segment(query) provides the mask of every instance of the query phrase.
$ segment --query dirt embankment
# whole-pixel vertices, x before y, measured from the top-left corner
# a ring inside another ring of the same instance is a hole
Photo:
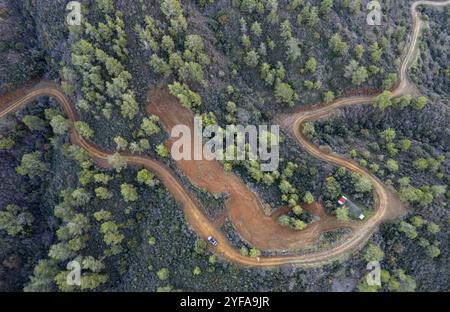
[[[342,222],[332,218],[317,221],[313,223],[306,229],[302,231],[295,230],[281,226],[274,218],[265,214],[260,200],[235,174],[225,171],[220,163],[215,160],[193,160],[193,151],[191,151],[191,160],[182,160],[176,161],[176,165],[195,186],[206,189],[213,194],[224,193],[228,196],[225,204],[229,218],[242,238],[257,248],[265,250],[284,250],[301,248],[317,240],[322,232],[342,227],[357,228],[360,224],[352,222]],[[158,116],[165,129],[169,134],[176,125],[185,125],[191,129],[191,133],[194,134],[194,116],[191,111],[181,106],[178,100],[169,94],[167,87],[159,87],[150,91],[147,112]],[[165,142],[170,151],[177,138],[172,138]],[[192,137],[190,146],[194,147],[194,138]]]

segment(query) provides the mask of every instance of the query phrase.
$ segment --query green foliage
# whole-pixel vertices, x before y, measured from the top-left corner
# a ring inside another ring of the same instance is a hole
[[[201,115],[203,124],[205,128],[206,127],[212,125],[217,125],[217,119],[214,113],[215,112],[208,112],[210,113],[205,113]]]
[[[397,172],[399,170],[399,166],[396,160],[392,159],[388,159],[386,163],[386,166],[389,171],[393,173]]]
[[[402,202],[413,204],[418,204],[421,206],[426,206],[428,205],[432,202],[433,198],[433,194],[430,192],[426,190],[422,190],[411,186],[405,186],[400,189],[400,198]]]
[[[364,176],[360,175],[356,173],[353,173],[351,174],[353,183],[356,191],[360,193],[366,193],[371,192],[373,187],[372,184],[368,178]]]
[[[162,38],[161,44],[162,48],[168,52],[168,53],[172,52],[175,47],[175,44],[173,40],[170,36],[166,35],[165,34]]]
[[[395,84],[397,81],[397,74],[395,73],[391,73],[383,80],[382,84],[382,88],[385,90],[388,90],[392,88]]]
[[[252,25],[250,29],[251,29],[252,32],[255,36],[260,37],[262,33],[262,31],[261,24],[256,21],[252,24]]]
[[[307,204],[312,204],[315,200],[312,194],[309,191],[304,194],[303,201]]]
[[[113,193],[109,191],[106,187],[98,187],[94,189],[96,190],[95,191],[96,197],[104,200],[111,199],[113,197]]]
[[[127,93],[123,94],[122,99],[121,109],[121,113],[124,118],[133,119],[137,114],[139,110],[139,108],[138,104],[135,99],[135,96],[133,91],[128,91]]]
[[[141,129],[144,133],[145,135],[149,136],[160,133],[161,130],[157,124],[157,121],[159,121],[159,117],[152,115],[151,116],[144,118],[141,124]]]
[[[102,224],[101,223],[100,231],[103,235],[104,240],[107,245],[113,246],[118,245],[122,242],[125,237],[119,230],[120,226],[113,221],[108,221]]]
[[[307,224],[303,221],[299,219],[295,219],[291,222],[293,223],[293,227],[297,230],[304,230],[307,226]]]
[[[300,43],[299,39],[298,39],[294,37],[288,37],[286,41],[286,54],[288,58],[289,61],[293,62],[297,60],[301,55]]]
[[[185,84],[180,84],[179,82],[175,82],[172,84],[168,85],[170,93],[174,96],[177,97],[182,105],[183,106],[187,108],[198,107],[201,103],[201,99],[200,95],[190,90],[188,86]]]
[[[114,12],[114,5],[112,0],[97,0],[95,1],[96,5],[103,14],[110,14]]]
[[[165,144],[160,144],[158,145],[157,145],[156,149],[156,153],[161,157],[165,158],[169,157],[170,154],[168,149],[163,145]]]
[[[156,183],[155,177],[153,173],[152,173],[148,170],[144,168],[139,171],[138,171],[136,180],[137,178],[138,183],[147,185],[148,186],[153,187]]]
[[[217,256],[213,254],[209,256],[208,261],[210,264],[215,264],[217,261]]]
[[[321,0],[320,6],[319,10],[321,14],[326,15],[330,14],[330,13],[332,9],[334,0]]]
[[[249,251],[247,247],[243,246],[240,248],[240,254],[243,256],[247,256],[249,255]]]
[[[69,121],[62,116],[60,115],[56,115],[51,118],[50,124],[54,132],[54,133],[62,135],[63,134],[67,133],[67,132],[69,128]]]
[[[93,175],[93,178],[96,183],[100,183],[105,185],[114,178],[104,173],[98,173]]]
[[[15,141],[12,138],[8,137],[0,137],[0,150],[9,150],[15,145]]]
[[[79,173],[79,181],[84,187],[93,181],[93,173],[91,170],[87,169],[82,169]]]
[[[361,292],[376,292],[378,291],[380,287],[377,285],[369,285],[366,278],[363,278],[358,285],[358,290]]]
[[[109,220],[113,217],[112,216],[111,212],[105,210],[102,210],[98,211],[93,214],[95,219],[100,222]]]
[[[155,54],[153,54],[150,59],[150,65],[155,72],[155,73],[164,77],[166,77],[171,73],[171,69],[168,63],[164,61],[164,59],[159,57]]]
[[[410,276],[406,274],[403,270],[399,269],[395,271],[399,279],[399,286],[396,290],[400,292],[411,292],[415,291],[416,287],[416,283],[413,277]]]
[[[125,160],[120,154],[116,152],[117,153],[111,154],[113,155],[108,156],[108,163],[119,173],[128,166]]]
[[[53,281],[58,271],[58,267],[56,261],[52,259],[41,259],[38,263],[34,268],[33,273],[28,284],[24,288],[24,292],[48,292],[53,290]]]
[[[206,251],[207,245],[206,241],[202,239],[197,239],[194,246],[194,249],[197,254],[203,255],[205,252]]]
[[[303,210],[303,209],[300,205],[295,205],[292,209],[292,211],[296,216],[300,216],[302,214]]]
[[[431,245],[427,247],[426,250],[427,255],[432,258],[435,258],[439,256],[441,252],[439,248],[438,247],[434,245]]]
[[[331,37],[329,41],[329,45],[331,49],[333,52],[334,53],[340,56],[345,55],[348,51],[349,48],[347,43],[343,42],[339,34],[337,33]]]
[[[335,97],[334,92],[330,91],[328,91],[324,93],[323,98],[324,102],[326,103],[330,103],[334,101]]]
[[[195,62],[186,62],[179,68],[178,72],[178,76],[182,82],[197,82],[205,86],[206,82],[204,79],[203,69],[201,65]]]
[[[314,123],[312,122],[305,122],[303,125],[302,133],[310,139],[312,139],[313,138],[315,134],[315,130]]]
[[[114,142],[116,143],[116,150],[119,151],[125,151],[127,149],[128,145],[128,141],[122,137],[120,136],[118,136],[114,138]]]
[[[309,90],[312,90],[314,88],[314,84],[313,82],[309,80],[305,80],[303,85],[304,85],[305,88]]]
[[[305,65],[305,69],[309,72],[311,73],[315,73],[317,69],[317,62],[315,58],[314,57],[310,57],[307,61]]]
[[[401,221],[399,225],[399,231],[403,232],[404,233],[411,239],[415,239],[418,235],[418,234],[415,227],[409,223],[405,221]]]
[[[292,193],[296,192],[295,188],[292,186],[290,182],[286,180],[282,180],[280,183],[279,187],[280,191],[284,194]]]
[[[352,83],[358,86],[365,82],[368,78],[368,74],[367,69],[363,66],[359,66],[359,63],[355,60],[351,60],[349,64],[345,68],[345,69],[344,77],[351,79]]]
[[[441,197],[445,195],[447,190],[447,186],[445,185],[433,185],[431,188],[432,194],[433,192],[433,197],[437,198]]]
[[[138,195],[136,189],[133,185],[127,183],[123,183],[121,186],[121,192],[122,196],[126,203],[127,202],[133,202],[138,200]]]
[[[73,205],[78,206],[83,206],[89,203],[91,197],[90,195],[85,189],[81,188],[77,188],[71,193],[72,203]]]
[[[258,65],[259,59],[260,58],[256,50],[252,49],[253,50],[248,51],[244,57],[244,61],[246,65],[252,68],[254,68]]]
[[[423,171],[427,169],[428,167],[428,163],[426,159],[422,158],[415,160],[413,163],[414,168],[418,170]]]
[[[36,176],[42,177],[49,169],[49,165],[41,160],[42,156],[41,152],[37,151],[31,153],[25,154],[22,157],[20,166],[16,167],[16,172],[21,175],[26,175],[32,178]]]
[[[88,124],[82,121],[76,121],[74,124],[74,126],[76,130],[82,137],[86,138],[90,138],[94,135],[94,131],[92,130]]]
[[[419,238],[418,245],[422,247],[422,248],[426,248],[426,247],[430,246],[430,242],[427,239],[423,238]]]
[[[70,272],[68,271],[62,271],[58,273],[57,273],[54,278],[54,281],[57,286],[59,291],[64,292],[73,292],[76,290],[77,286],[75,285],[71,285],[67,283],[67,276],[68,276]]]
[[[384,140],[383,141],[388,143],[391,142],[395,139],[396,135],[396,134],[395,130],[391,128],[388,128],[381,132],[380,133],[380,138]]]
[[[363,45],[359,44],[355,46],[355,53],[358,59],[361,59],[365,51],[365,49]]]
[[[425,224],[425,220],[420,216],[416,216],[411,219],[412,224],[413,224],[415,227],[420,228]]]
[[[68,144],[63,146],[63,150],[65,154],[66,155],[70,158],[78,162],[81,168],[85,169],[89,169],[92,165],[92,161],[87,151],[76,145],[70,145]]]
[[[408,94],[406,95],[405,95],[396,99],[395,98],[394,104],[399,107],[403,109],[404,108],[410,106],[412,102],[412,96]]]
[[[169,277],[170,272],[169,271],[167,268],[163,268],[157,272],[157,274],[158,278],[162,281],[167,280]]]
[[[419,110],[424,108],[427,104],[428,103],[428,99],[424,96],[420,96],[413,101],[412,105],[414,108]]]
[[[382,47],[381,49],[376,41],[375,43],[371,44],[368,49],[371,57],[374,62],[379,62],[381,58],[383,52]]]
[[[202,37],[198,35],[194,34],[189,34],[191,35],[187,35],[184,44],[185,49],[191,51],[198,59],[204,51],[204,45]]]
[[[427,230],[432,234],[436,234],[440,232],[440,226],[433,222],[429,222],[427,226]]]
[[[27,229],[33,224],[34,218],[32,214],[25,209],[20,207],[16,205],[7,205],[5,210],[0,212],[0,230],[4,230],[8,235],[13,236],[21,235],[25,234]]]
[[[343,221],[347,221],[351,218],[349,218],[348,209],[345,207],[337,207],[335,211],[337,219]]]
[[[256,258],[260,256],[261,255],[261,251],[258,249],[254,247],[252,247],[249,252],[249,256],[253,258]]]
[[[171,292],[176,290],[173,290],[173,286],[169,285],[162,287],[158,287],[156,291],[157,292]],[[200,0],[198,1],[202,1],[204,0]]]
[[[36,116],[32,115],[26,115],[22,120],[23,123],[32,131],[40,131],[44,130],[45,126],[46,126],[46,122],[40,118]]]
[[[412,142],[411,141],[407,139],[404,139],[400,141],[400,146],[401,150],[405,152],[409,150],[411,146]]]
[[[375,101],[374,101],[373,105],[381,110],[385,110],[388,107],[392,105],[391,98],[391,92],[389,91],[384,91],[383,93],[376,97]]]
[[[326,181],[324,195],[332,200],[337,200],[337,199],[342,193],[341,187],[339,183],[337,182],[335,178],[331,176],[326,179]]]
[[[81,277],[81,290],[93,290],[97,288],[108,281],[108,276],[104,274],[90,273],[83,273]]]
[[[183,9],[179,0],[164,0],[160,6],[161,10],[166,17],[170,20],[170,28],[169,30],[171,34],[175,36],[187,30],[187,22],[183,14]]]
[[[289,216],[285,215],[281,215],[278,219],[279,224],[283,226],[289,226],[290,222],[290,220]]]
[[[352,83],[358,86],[365,82],[366,81],[368,77],[368,73],[366,68],[363,66],[359,66],[352,74]]]
[[[395,157],[398,153],[398,149],[396,148],[396,144],[391,142],[386,144],[386,148],[387,152],[390,157]]]
[[[380,167],[378,164],[374,163],[372,164],[370,164],[369,167],[370,171],[374,173],[377,173],[379,171]]]
[[[201,274],[201,272],[202,272],[200,267],[199,266],[195,266],[194,270],[193,271],[193,275],[196,276]]]
[[[64,261],[68,259],[74,255],[73,251],[70,249],[68,244],[64,242],[60,242],[51,246],[48,254],[50,258],[54,259],[58,261]]]
[[[281,82],[280,82],[276,84],[275,89],[275,98],[276,98],[278,102],[287,104],[289,106],[293,106],[295,101],[298,99],[298,96],[289,84]]]
[[[372,243],[368,245],[364,254],[364,259],[368,262],[374,261],[378,261],[378,262],[382,261],[384,257],[384,253],[383,250],[377,245]]]

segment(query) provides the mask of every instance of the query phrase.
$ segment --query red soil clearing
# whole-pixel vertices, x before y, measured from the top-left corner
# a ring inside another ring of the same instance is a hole
[[[307,229],[300,231],[282,227],[273,217],[265,215],[261,202],[255,193],[250,190],[235,174],[225,171],[219,161],[197,160],[181,160],[175,162],[177,166],[195,187],[203,188],[212,194],[225,193],[229,196],[225,203],[228,216],[241,237],[253,246],[263,250],[284,250],[301,248],[317,240],[322,232],[344,227],[351,228],[356,225],[352,222],[342,222],[332,217],[324,218],[309,225]],[[147,107],[147,112],[158,116],[165,130],[170,134],[172,128],[177,125],[187,125],[194,134],[194,115],[190,110],[181,106],[176,98],[170,95],[167,87],[158,87],[151,90],[149,94],[149,103]],[[166,147],[170,150],[177,138],[171,138],[166,143]]]

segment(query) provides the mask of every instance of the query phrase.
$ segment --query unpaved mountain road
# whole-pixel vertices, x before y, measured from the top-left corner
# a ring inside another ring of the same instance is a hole
[[[296,264],[304,266],[314,266],[346,256],[351,252],[361,248],[382,221],[398,216],[403,212],[399,201],[384,184],[375,177],[352,161],[332,154],[326,154],[322,152],[305,138],[300,130],[302,123],[325,117],[337,109],[345,106],[366,104],[373,101],[374,96],[342,98],[327,106],[313,106],[291,115],[280,115],[276,118],[298,141],[301,146],[315,157],[359,173],[370,179],[374,186],[376,199],[376,213],[361,226],[354,229],[351,236],[331,249],[302,255],[276,256],[253,258],[242,256],[229,242],[220,230],[216,228],[203,212],[201,207],[191,193],[185,189],[178,179],[167,166],[147,156],[141,156],[122,154],[128,164],[145,167],[154,172],[177,201],[181,203],[188,221],[199,236],[205,239],[210,235],[214,236],[219,243],[217,247],[210,249],[215,253],[228,260],[242,265],[264,267],[277,266],[287,264]],[[36,98],[44,96],[52,97],[59,103],[71,122],[78,120],[78,115],[74,106],[59,88],[55,84],[48,82],[42,82],[31,88],[24,88],[15,92],[13,97],[4,97],[0,101],[0,118],[16,111]],[[418,5],[441,6],[450,5],[449,1],[417,1],[411,7],[414,26],[409,45],[402,60],[399,74],[400,80],[398,85],[392,92],[392,96],[400,96],[407,93],[411,88],[407,79],[407,70],[414,57],[422,24],[416,9]],[[107,161],[112,152],[103,150],[78,135],[72,126],[70,132],[71,142],[85,149],[99,166],[111,168]]]

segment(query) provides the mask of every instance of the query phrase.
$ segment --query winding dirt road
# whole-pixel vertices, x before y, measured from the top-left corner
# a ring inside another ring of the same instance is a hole
[[[384,184],[375,177],[352,161],[332,154],[325,154],[305,138],[300,130],[301,124],[307,121],[314,120],[325,117],[337,109],[345,106],[369,103],[374,100],[374,96],[369,97],[352,97],[338,100],[326,107],[314,106],[291,115],[279,115],[276,119],[296,138],[303,148],[314,156],[325,161],[344,167],[361,174],[370,179],[374,186],[376,199],[376,211],[373,217],[354,229],[351,237],[328,250],[301,255],[264,257],[258,259],[242,256],[229,242],[223,234],[208,218],[195,198],[190,192],[185,189],[178,179],[167,166],[147,156],[141,156],[122,154],[129,165],[143,166],[154,172],[177,201],[181,203],[188,221],[199,236],[205,239],[210,235],[214,236],[219,243],[212,251],[230,261],[244,265],[264,267],[276,266],[286,264],[297,264],[305,266],[314,266],[343,257],[351,252],[360,248],[370,237],[379,223],[404,213],[398,200]],[[2,97],[7,100],[0,101],[0,118],[16,111],[28,103],[42,96],[52,97],[59,103],[70,120],[75,122],[79,118],[74,105],[54,83],[48,82],[42,82],[31,88],[24,88],[16,91],[9,97]],[[399,74],[400,80],[398,85],[392,92],[393,97],[400,96],[407,93],[411,88],[407,79],[407,69],[414,57],[422,23],[416,10],[419,5],[441,6],[450,5],[449,1],[417,1],[412,5],[411,10],[414,23],[413,31],[410,42],[402,61]],[[107,160],[111,153],[102,149],[78,135],[72,126],[70,132],[71,142],[85,149],[99,166],[110,168]],[[239,192],[235,194],[236,200],[240,200]]]

